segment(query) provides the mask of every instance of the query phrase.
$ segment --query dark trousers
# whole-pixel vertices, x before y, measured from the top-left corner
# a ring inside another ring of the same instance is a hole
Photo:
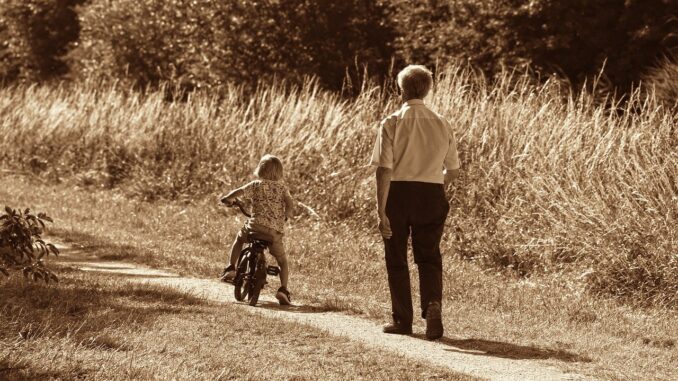
[[[425,311],[430,301],[442,301],[442,260],[439,246],[449,208],[442,184],[415,182],[393,181],[390,186],[385,213],[389,219],[393,237],[384,240],[385,248],[385,255],[394,321],[407,325],[413,324],[413,310],[407,254],[408,240],[411,234],[414,260],[418,267],[422,316],[425,317]]]

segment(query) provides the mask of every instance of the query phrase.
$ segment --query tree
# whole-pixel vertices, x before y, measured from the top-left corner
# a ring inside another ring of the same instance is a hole
[[[70,44],[78,39],[79,27],[75,6],[85,0],[6,0],[0,6],[0,81],[9,82],[17,80],[38,81],[48,80],[62,76],[68,72],[68,67],[63,58],[67,51]]]
[[[138,87],[153,86],[166,81],[198,87],[219,85],[230,82],[255,84],[259,81],[275,78],[299,82],[307,76],[317,76],[322,84],[336,90],[341,87],[348,68],[365,64],[375,73],[385,73],[393,51],[391,44],[395,32],[386,24],[387,7],[377,0],[349,0],[340,2],[325,0],[262,0],[245,2],[232,0],[214,2],[206,0],[120,0],[113,3],[103,0],[94,0],[83,8],[81,14],[82,31],[80,44],[70,56],[85,77],[125,78]]]
[[[529,67],[544,74],[557,73],[576,83],[582,83],[586,78],[598,74],[605,65],[605,74],[612,84],[625,89],[638,80],[641,74],[667,51],[678,47],[678,0],[499,0],[488,2],[477,0],[418,0],[413,2],[398,1],[397,8],[403,16],[397,20],[402,36],[396,45],[406,59],[430,64],[451,58],[470,62],[490,75],[497,72],[503,67]]]

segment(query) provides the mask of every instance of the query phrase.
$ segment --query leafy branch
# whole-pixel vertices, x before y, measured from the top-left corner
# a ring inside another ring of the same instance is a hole
[[[49,254],[58,255],[59,251],[53,244],[45,242],[41,237],[47,222],[54,222],[51,218],[44,213],[32,214],[28,208],[23,211],[12,209],[6,206],[3,213],[0,217],[0,272],[9,277],[10,271],[22,271],[25,278],[36,280],[43,280],[48,284],[50,280],[58,281],[56,275],[44,265],[43,258]]]

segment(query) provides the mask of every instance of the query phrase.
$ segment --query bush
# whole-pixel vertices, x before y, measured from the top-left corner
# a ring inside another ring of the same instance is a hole
[[[52,222],[51,218],[41,212],[36,216],[30,213],[29,208],[22,212],[5,207],[5,212],[0,217],[1,224],[0,229],[0,272],[7,276],[9,275],[9,270],[22,270],[24,276],[36,280],[44,280],[47,284],[50,280],[57,281],[57,277],[43,264],[42,259],[45,255],[53,254],[58,256],[58,249],[53,245],[42,240],[41,235],[45,226],[45,222]]]
[[[402,36],[396,46],[406,60],[432,64],[439,60],[455,59],[470,62],[490,74],[497,74],[504,67],[531,67],[545,74],[558,73],[579,85],[588,77],[598,74],[604,65],[607,78],[613,85],[626,88],[639,79],[641,73],[655,62],[662,53],[678,45],[678,18],[678,2],[659,0],[610,0],[604,1],[570,0],[503,0],[488,2],[476,0],[418,1],[405,1],[399,0],[397,13],[404,15],[397,19]]]
[[[657,100],[669,108],[674,108],[678,107],[678,56],[674,55],[667,55],[654,67],[648,70],[643,77],[643,82],[645,90],[652,94]]]
[[[6,0],[0,6],[0,82],[10,82],[18,80],[37,81],[47,80],[64,75],[68,72],[68,67],[62,58],[71,43],[77,40],[79,32],[79,27],[76,13],[74,7],[85,0]]]
[[[374,1],[353,0],[345,2],[297,0],[242,2],[233,0],[219,1],[174,0],[166,2],[154,0],[123,0],[112,2],[105,0],[94,0],[82,9],[80,18],[82,26],[81,43],[71,57],[85,77],[123,78],[138,87],[155,86],[164,81],[189,87],[216,86],[229,82],[254,84],[259,81],[272,78],[289,79],[301,83],[305,76],[317,75],[324,86],[340,89],[347,69],[357,62],[370,65],[377,74],[385,72],[392,54],[391,41],[393,32],[384,23],[385,7]]]

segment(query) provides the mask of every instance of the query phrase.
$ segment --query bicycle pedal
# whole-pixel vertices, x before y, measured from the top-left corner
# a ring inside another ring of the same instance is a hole
[[[267,274],[270,275],[275,276],[279,275],[280,271],[280,268],[277,266],[273,266],[271,265],[267,267]]]

